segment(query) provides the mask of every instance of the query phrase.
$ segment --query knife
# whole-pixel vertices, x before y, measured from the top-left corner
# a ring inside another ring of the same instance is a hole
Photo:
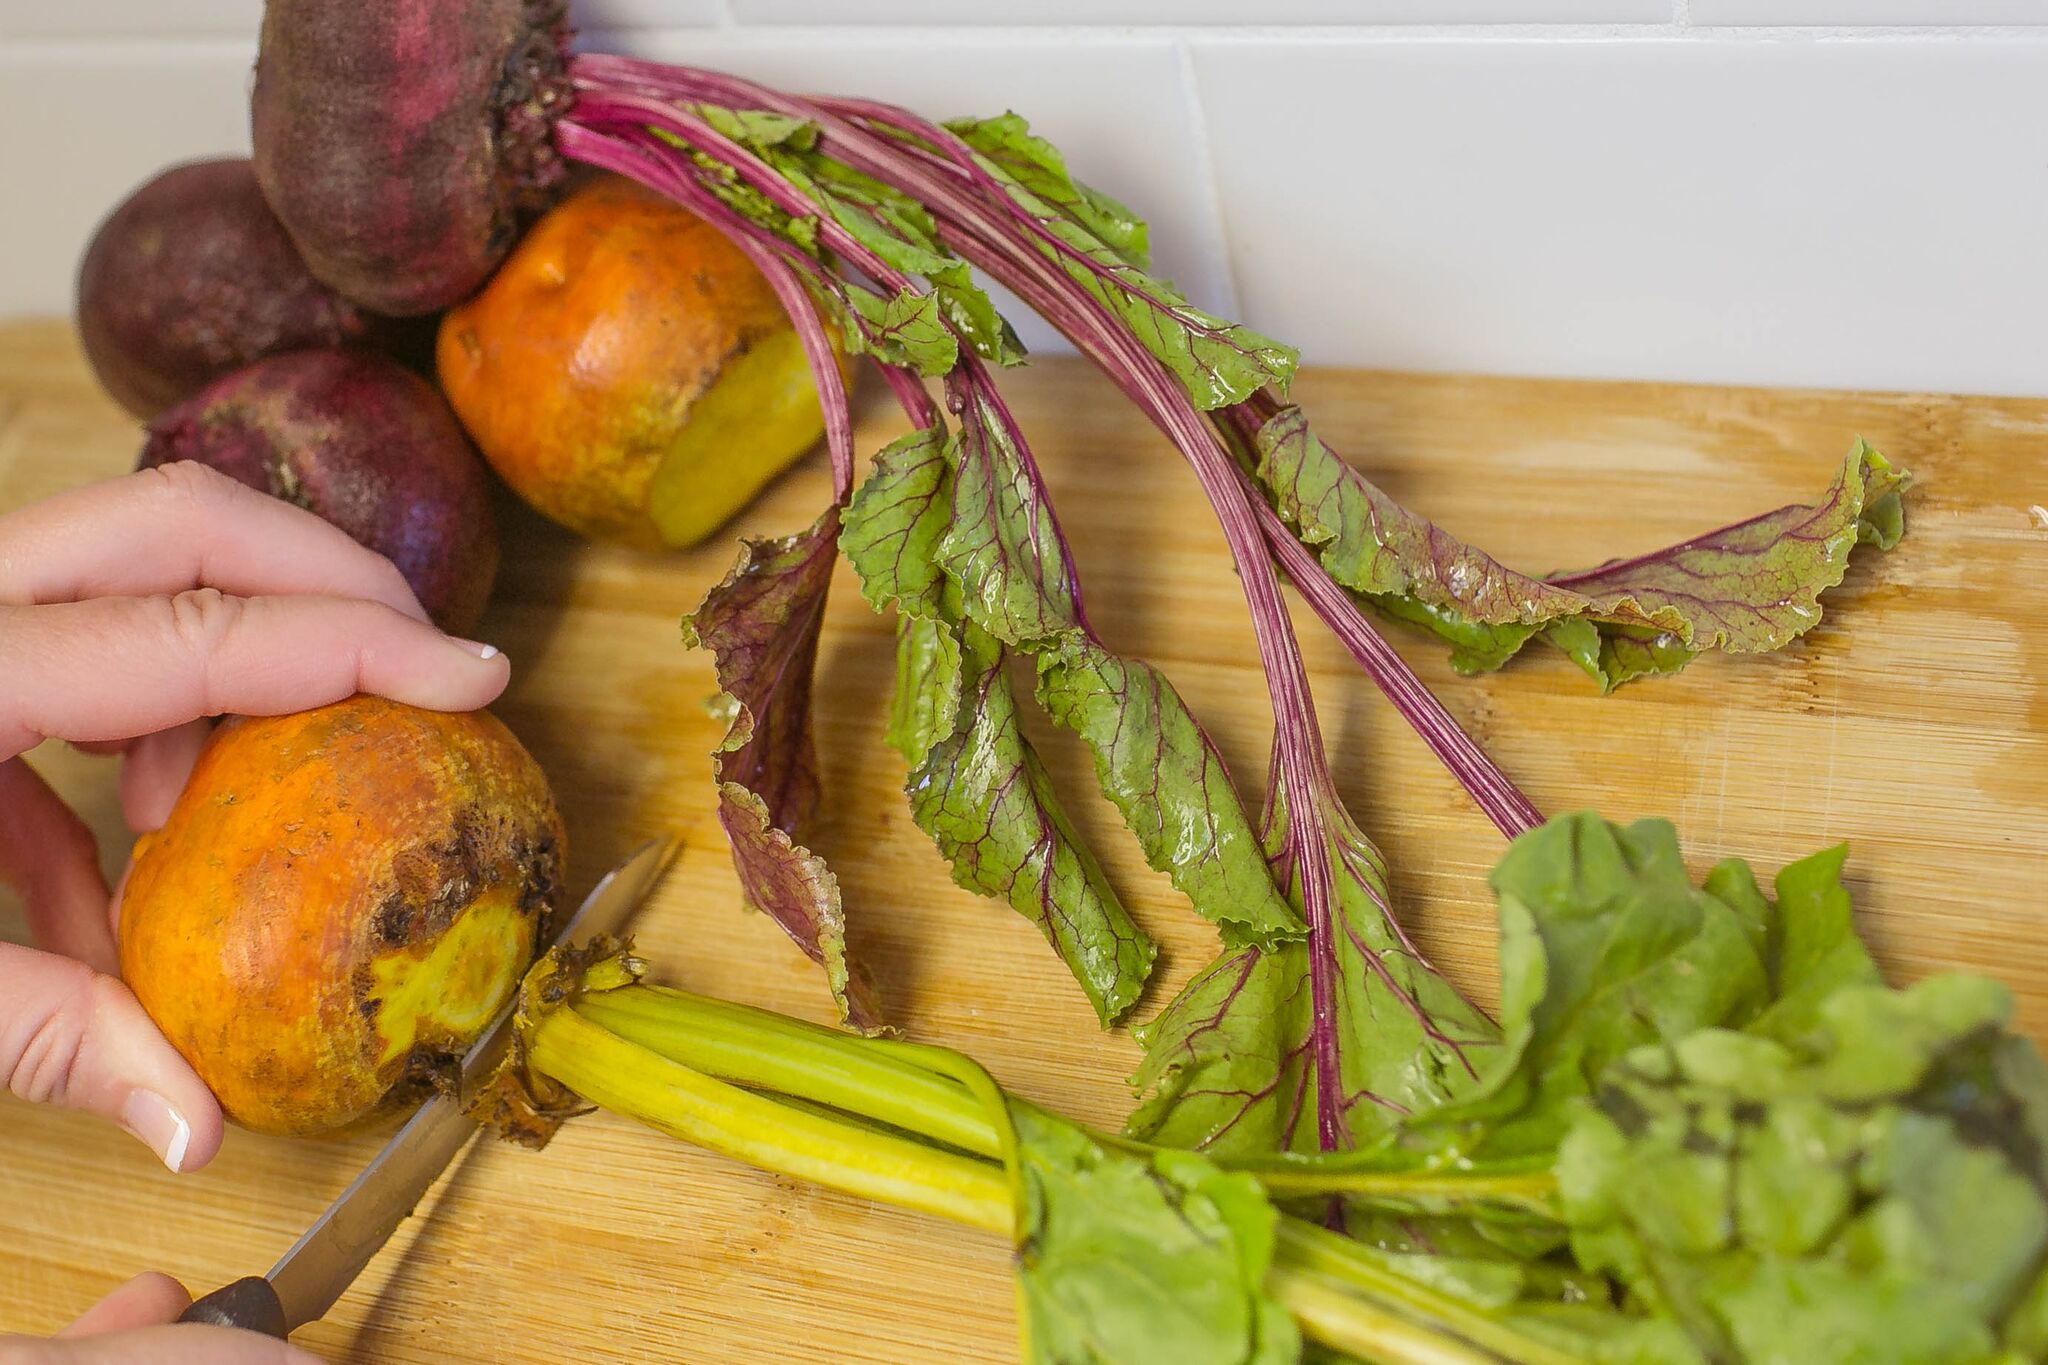
[[[437,1094],[421,1105],[384,1147],[266,1275],[245,1277],[194,1301],[178,1320],[254,1331],[282,1339],[296,1329],[321,1318],[341,1296],[476,1131],[479,1125],[464,1113],[461,1098],[494,1069],[510,1045],[516,1000],[507,1006],[463,1058],[456,1094]],[[679,841],[668,836],[647,842],[602,878],[552,942],[616,930],[651,891],[673,857]]]

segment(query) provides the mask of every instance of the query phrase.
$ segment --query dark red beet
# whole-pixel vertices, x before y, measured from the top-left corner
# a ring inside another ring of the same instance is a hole
[[[488,597],[500,557],[485,469],[439,394],[417,376],[379,356],[331,350],[311,350],[270,358],[218,380],[153,421],[138,465],[148,467],[184,460],[202,462],[248,485],[308,509],[393,561],[438,626],[459,634],[474,628]]]
[[[562,170],[550,139],[552,119],[570,98],[563,65],[565,3],[552,0],[267,0],[252,103],[256,171],[268,200],[314,273],[358,303],[390,315],[412,315],[444,308],[474,293],[515,240],[522,218],[543,207]]]
[[[216,378],[268,355],[310,347],[393,340],[394,324],[369,314],[313,277],[267,205],[248,159],[222,159],[170,167],[134,192],[100,225],[82,260],[77,285],[77,320],[86,353],[107,392],[134,414],[147,419]]]

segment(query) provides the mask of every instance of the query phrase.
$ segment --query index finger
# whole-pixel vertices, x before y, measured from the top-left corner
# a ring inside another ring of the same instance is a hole
[[[152,597],[209,587],[237,597],[306,595],[373,600],[421,621],[428,619],[403,577],[392,563],[309,511],[246,486],[205,466],[187,462],[148,469],[65,492],[0,517],[0,605],[32,605],[79,601],[94,597]]]

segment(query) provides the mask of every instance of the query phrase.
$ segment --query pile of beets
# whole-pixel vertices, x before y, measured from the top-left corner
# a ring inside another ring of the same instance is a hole
[[[476,292],[552,194],[564,170],[549,141],[549,110],[567,101],[563,5],[525,0],[361,6],[316,0],[275,0],[267,6],[252,98],[253,159],[215,159],[170,167],[132,193],[97,229],[77,276],[77,319],[85,351],[106,391],[148,425],[140,466],[193,459],[316,513],[395,562],[437,624],[457,634],[473,628],[489,595],[500,557],[488,470],[431,380],[435,317]]]

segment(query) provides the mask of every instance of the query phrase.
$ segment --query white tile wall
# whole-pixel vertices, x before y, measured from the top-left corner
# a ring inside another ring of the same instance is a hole
[[[1926,0],[1690,0],[1690,19],[1693,24],[1788,26],[1821,25],[1855,26],[1970,25],[2013,25],[2048,24],[2048,0],[1947,0],[1935,5]]]
[[[1232,265],[1247,308],[1263,325],[1317,355],[1338,352],[1387,367],[1584,374],[1739,382],[2048,392],[2048,270],[2041,261],[2048,211],[2048,40],[1994,44],[1707,41],[1552,44],[1480,42],[1199,44],[1195,64],[1210,125]],[[1290,136],[1269,133],[1267,91],[1289,88]]]
[[[1161,267],[1199,300],[1302,345],[1314,361],[1459,370],[2048,393],[2048,9],[2048,0],[1259,0],[577,0],[585,44],[736,70],[795,88],[875,93],[938,115],[1016,108],[1065,148],[1078,170],[1151,216]],[[95,221],[130,187],[170,160],[246,149],[246,77],[261,0],[0,0],[0,186],[0,314],[67,309],[76,257]]]
[[[0,0],[0,40],[22,37],[114,37],[125,38],[245,37],[255,33],[263,11],[263,0]]]
[[[0,314],[69,310],[78,257],[96,224],[128,191],[171,162],[248,150],[247,95],[253,47],[245,42],[179,46],[175,53],[138,43],[37,45],[0,40],[0,187]]]

